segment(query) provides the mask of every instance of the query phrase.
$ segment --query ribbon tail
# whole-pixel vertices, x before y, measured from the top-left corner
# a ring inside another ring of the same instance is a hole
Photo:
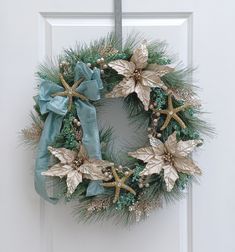
[[[56,198],[50,197],[46,189],[46,177],[41,174],[42,172],[47,170],[50,158],[50,156],[47,148],[54,140],[56,136],[60,131],[62,124],[63,118],[64,117],[51,112],[48,115],[44,125],[44,127],[38,147],[36,160],[35,173],[35,188],[37,192],[42,198],[51,203],[55,204],[60,199]]]
[[[82,102],[78,100],[76,103],[77,107],[77,113],[80,120],[83,131],[83,137],[82,141],[88,153],[89,158],[93,159],[97,159],[101,160],[102,159],[101,152],[101,148],[100,143],[98,126],[97,124],[96,111],[95,107],[88,102]],[[96,180],[98,181],[91,181],[87,189],[87,196],[92,196],[104,193],[104,188],[100,185],[101,181]]]
[[[95,107],[88,102],[84,101],[77,100],[76,105],[77,110],[77,114],[80,120],[83,131],[83,137],[82,141],[88,153],[89,158],[92,159],[101,159],[101,150],[100,143],[99,134],[96,116],[96,111]]]
[[[96,181],[91,181],[88,186],[86,193],[86,195],[87,197],[92,196],[103,194],[105,193],[105,190],[103,186],[101,185],[102,181],[98,180],[94,180]]]

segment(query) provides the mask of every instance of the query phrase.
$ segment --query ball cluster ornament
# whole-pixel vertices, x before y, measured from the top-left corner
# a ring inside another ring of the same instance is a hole
[[[40,80],[38,94],[35,98],[35,112],[32,116],[33,122],[31,127],[21,130],[26,142],[37,145],[37,151],[35,169],[35,189],[43,199],[55,204],[64,197],[67,201],[77,202],[76,212],[82,220],[101,219],[112,216],[118,216],[129,223],[143,219],[154,209],[163,206],[165,198],[174,199],[178,197],[202,171],[192,158],[192,152],[203,144],[202,134],[211,131],[210,127],[200,117],[200,108],[196,102],[194,85],[186,83],[190,69],[179,69],[174,67],[161,42],[136,41],[136,37],[128,40],[121,51],[116,49],[117,42],[114,36],[110,35],[106,38],[92,43],[90,47],[82,47],[66,50],[55,65],[42,65],[37,73]],[[146,142],[131,149],[126,145],[125,158],[119,158],[109,145],[112,140],[112,130],[99,128],[97,121],[96,109],[102,107],[103,101],[114,99],[118,97],[122,97],[129,113],[130,120],[145,125]],[[51,192],[48,188],[52,181],[57,184]]]

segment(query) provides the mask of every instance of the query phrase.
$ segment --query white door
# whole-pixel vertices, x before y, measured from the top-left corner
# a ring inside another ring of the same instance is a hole
[[[233,76],[235,34],[234,30],[235,18],[234,11],[235,5],[233,1],[226,0],[222,2],[197,0],[166,0],[162,1],[150,0],[123,0],[123,36],[133,30],[140,31],[148,37],[168,41],[171,51],[177,53],[185,65],[192,64],[199,67],[196,77],[202,90],[201,95],[206,110],[213,112],[209,116],[218,134],[214,140],[205,144],[197,159],[204,172],[200,186],[194,185],[185,200],[171,205],[153,213],[147,221],[128,229],[107,225],[78,225],[71,214],[72,208],[62,204],[52,206],[41,200],[34,190],[32,171],[34,163],[32,151],[20,148],[16,133],[27,124],[29,118],[27,114],[33,105],[32,97],[35,93],[35,80],[34,73],[39,62],[46,56],[54,56],[64,48],[74,45],[76,41],[88,42],[113,30],[113,0],[70,1],[54,0],[49,1],[9,0],[5,1],[1,0],[0,13],[1,86],[0,99],[1,142],[0,223],[0,251],[5,252],[25,251],[42,252],[86,251],[107,252],[127,251],[192,252],[235,252],[234,236],[235,230],[234,175],[234,146],[235,134],[233,130],[234,119],[233,114],[233,92],[235,92]]]

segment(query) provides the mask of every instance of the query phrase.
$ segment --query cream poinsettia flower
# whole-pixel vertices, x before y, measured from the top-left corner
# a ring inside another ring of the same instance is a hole
[[[147,163],[144,170],[139,174],[142,176],[146,176],[154,174],[159,174],[163,169],[164,173],[164,178],[168,192],[173,189],[175,182],[179,177],[178,172],[189,174],[191,175],[196,174],[201,174],[201,170],[192,160],[189,155],[194,149],[197,145],[203,142],[200,140],[195,140],[181,141],[177,142],[176,135],[176,131],[171,135],[170,135],[166,142],[162,143],[159,139],[154,138],[150,138],[150,147],[142,148],[138,149],[137,151],[128,153],[131,156]]]
[[[42,175],[49,176],[54,176],[62,178],[66,177],[67,188],[70,195],[75,191],[78,185],[82,182],[83,178],[94,180],[105,180],[107,179],[102,172],[102,169],[108,167],[112,167],[114,164],[110,162],[103,160],[88,159],[88,157],[84,147],[81,145],[79,152],[70,150],[65,148],[54,148],[49,146],[48,149],[52,155],[59,159],[60,162],[54,165],[47,171],[42,173]]]
[[[130,94],[135,92],[143,104],[146,111],[149,107],[151,87],[152,88],[158,87],[168,89],[162,81],[160,77],[174,70],[167,66],[163,66],[155,64],[148,64],[148,52],[147,48],[146,43],[142,43],[139,47],[135,49],[131,58],[130,61],[122,60],[116,60],[109,63],[108,65],[112,68],[118,72],[118,74],[123,75],[124,79],[118,84],[114,88],[111,92],[106,95],[107,98],[121,97],[125,97]]]

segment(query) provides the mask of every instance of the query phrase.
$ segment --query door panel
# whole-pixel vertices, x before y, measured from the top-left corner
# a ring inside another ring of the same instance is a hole
[[[191,246],[187,237],[190,232],[190,228],[188,218],[191,218],[190,207],[190,201],[185,200],[169,206],[156,212],[144,223],[138,225],[130,230],[125,230],[118,228],[113,229],[112,225],[101,230],[95,223],[88,227],[83,225],[78,225],[70,214],[72,210],[71,206],[61,204],[54,206],[46,204],[44,211],[45,215],[41,221],[45,223],[44,233],[51,229],[51,235],[46,235],[43,237],[45,249],[48,244],[52,247],[52,251],[63,252],[66,248],[72,250],[78,246],[82,241],[82,248],[86,251],[90,251],[94,249],[101,252],[105,246],[110,247],[115,252],[119,250],[119,247],[112,247],[116,239],[121,240],[124,246],[129,246],[133,242],[132,249],[136,251],[151,251],[155,243],[166,252],[171,251],[179,252],[188,251],[188,247]],[[41,52],[42,54],[40,58],[45,58],[45,56],[55,56],[65,48],[75,45],[76,41],[88,42],[103,36],[113,30],[113,17],[111,13],[102,14],[96,13],[49,13],[43,12],[40,17],[40,24]],[[132,32],[140,33],[146,38],[157,38],[161,40],[166,40],[170,45],[170,51],[173,53],[177,52],[179,57],[184,65],[192,61],[191,56],[192,43],[191,32],[191,13],[124,13],[123,24],[123,34],[124,38]],[[133,135],[134,127],[128,126],[128,120],[126,115],[118,115],[118,113],[124,114],[120,105],[114,102],[110,111],[110,105],[103,108],[104,114],[99,113],[99,121],[102,126],[110,126],[114,127],[115,133],[120,139],[117,144],[121,147],[121,142],[125,140],[129,142],[137,135],[147,135],[136,132]],[[141,241],[142,233],[142,229],[147,229],[146,240],[149,244],[154,243],[146,248],[144,244],[135,243],[136,239]],[[172,237],[171,242],[167,242],[168,236]],[[101,121],[109,121],[105,124]]]

